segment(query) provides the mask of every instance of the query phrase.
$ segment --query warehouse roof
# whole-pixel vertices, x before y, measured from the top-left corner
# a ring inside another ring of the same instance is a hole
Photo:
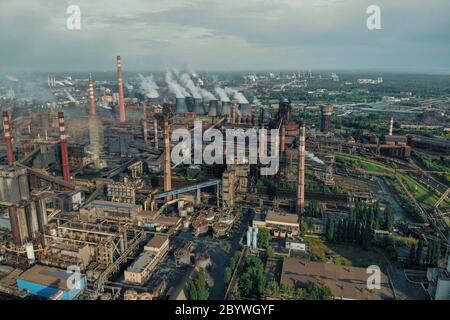
[[[31,282],[49,287],[60,289],[66,291],[71,290],[68,286],[68,281],[72,273],[69,273],[62,269],[40,265],[35,265],[21,274],[17,279],[20,280]]]
[[[146,250],[148,248],[154,248],[159,249],[168,241],[169,237],[166,235],[162,235],[156,234],[145,246]]]
[[[282,214],[272,210],[268,210],[266,217],[266,222],[269,221],[284,224],[298,224],[298,215],[294,214]]]
[[[310,282],[315,283],[320,286],[325,286],[329,287],[334,297],[341,299],[368,300],[378,300],[393,299],[393,294],[388,282],[388,278],[381,272],[381,289],[375,289],[369,290],[367,286],[367,280],[370,275],[365,268],[360,268],[348,266],[341,266],[330,263],[314,262],[290,257],[284,259],[281,278],[281,284],[289,285],[297,287],[307,287]]]

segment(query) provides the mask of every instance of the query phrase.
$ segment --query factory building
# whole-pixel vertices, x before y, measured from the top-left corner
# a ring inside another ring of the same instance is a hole
[[[147,251],[152,252],[158,255],[163,255],[168,251],[169,247],[169,237],[166,235],[161,235],[157,234],[145,245],[144,250]]]
[[[27,292],[32,295],[48,299],[67,300],[74,300],[82,293],[86,286],[87,282],[86,277],[79,273],[79,278],[73,277],[75,275],[62,269],[39,265],[35,265],[20,275],[17,280],[17,286],[21,292]]]
[[[124,278],[126,282],[134,283],[136,284],[143,285],[148,279],[151,273],[155,268],[160,260],[160,256],[154,252],[150,251],[145,251],[140,254],[138,258],[133,262],[131,266],[127,268],[124,272]]]

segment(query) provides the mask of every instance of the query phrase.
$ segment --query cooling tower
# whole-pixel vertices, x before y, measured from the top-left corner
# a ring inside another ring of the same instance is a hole
[[[239,108],[241,115],[242,118],[250,117],[251,115],[251,108],[250,104],[246,103],[240,103],[239,106]]]
[[[208,116],[215,117],[217,116],[218,112],[218,100],[210,100],[209,103]]]
[[[203,107],[203,100],[199,98],[195,98],[197,99],[194,99],[194,110],[193,110],[197,115],[201,115],[205,114],[205,111]]]
[[[186,105],[188,112],[194,112],[194,98],[190,97],[186,97],[185,99],[186,103]]]
[[[222,103],[221,116],[230,116],[231,112],[231,102],[229,101],[225,101],[223,102]]]
[[[176,113],[179,114],[186,114],[188,111],[186,104],[186,102],[185,98],[176,98]]]

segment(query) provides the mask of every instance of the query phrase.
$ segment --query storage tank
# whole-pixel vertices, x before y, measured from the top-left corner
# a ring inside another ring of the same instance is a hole
[[[33,245],[33,243],[29,242],[31,243],[27,243],[25,246],[27,257],[28,260],[30,264],[34,263],[35,261],[35,253]]]
[[[252,245],[253,249],[257,250],[256,249],[258,248],[257,243],[258,228],[256,226],[253,230],[253,234],[252,232],[253,237],[253,241]]]
[[[250,247],[252,242],[252,227],[248,226],[250,227],[248,228],[246,238],[247,242],[247,246]]]

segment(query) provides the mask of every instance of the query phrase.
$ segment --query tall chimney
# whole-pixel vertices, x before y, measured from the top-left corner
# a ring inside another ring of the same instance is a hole
[[[393,127],[394,121],[393,117],[391,117],[390,122],[389,132],[389,136],[392,136],[393,134]]]
[[[6,144],[7,158],[8,165],[12,168],[14,164],[14,160],[13,149],[12,140],[10,122],[9,115],[7,111],[3,111],[3,120],[4,136]]]
[[[332,114],[333,110],[333,106],[331,105],[323,105],[325,106],[321,106],[322,119],[321,124],[321,131],[324,133],[328,133],[330,129],[330,118]]]
[[[306,128],[304,123],[301,123],[299,127],[299,138],[298,161],[298,176],[297,185],[298,183],[297,192],[297,212],[300,220],[304,213],[304,193],[305,189],[304,185],[305,167],[305,148]]]
[[[147,114],[146,109],[147,105],[145,101],[144,100],[143,107],[143,135],[144,141],[147,145],[148,139],[148,131]]]
[[[68,151],[67,140],[65,132],[65,128],[64,113],[59,111],[58,116],[59,120],[60,140],[61,151],[62,165],[63,176],[65,181],[69,182],[71,181],[70,172],[70,168],[68,155]]]
[[[94,93],[94,81],[91,79],[89,79],[89,92],[90,110],[90,114],[91,116],[95,116],[96,114],[96,109]]]
[[[280,155],[283,155],[285,151],[285,125],[283,122],[281,125],[281,131],[280,148]]]
[[[122,123],[126,121],[125,109],[124,102],[123,85],[122,70],[121,57],[117,55],[117,64],[118,80],[118,84],[119,104],[119,121]]]
[[[172,186],[171,165],[170,151],[169,124],[168,118],[166,115],[164,118],[163,134],[164,142],[164,192],[167,192],[172,190]],[[170,197],[166,197],[166,201],[170,201],[172,197],[168,196]]]
[[[158,138],[158,122],[156,118],[154,118],[154,136],[155,148],[157,151],[159,147]]]

